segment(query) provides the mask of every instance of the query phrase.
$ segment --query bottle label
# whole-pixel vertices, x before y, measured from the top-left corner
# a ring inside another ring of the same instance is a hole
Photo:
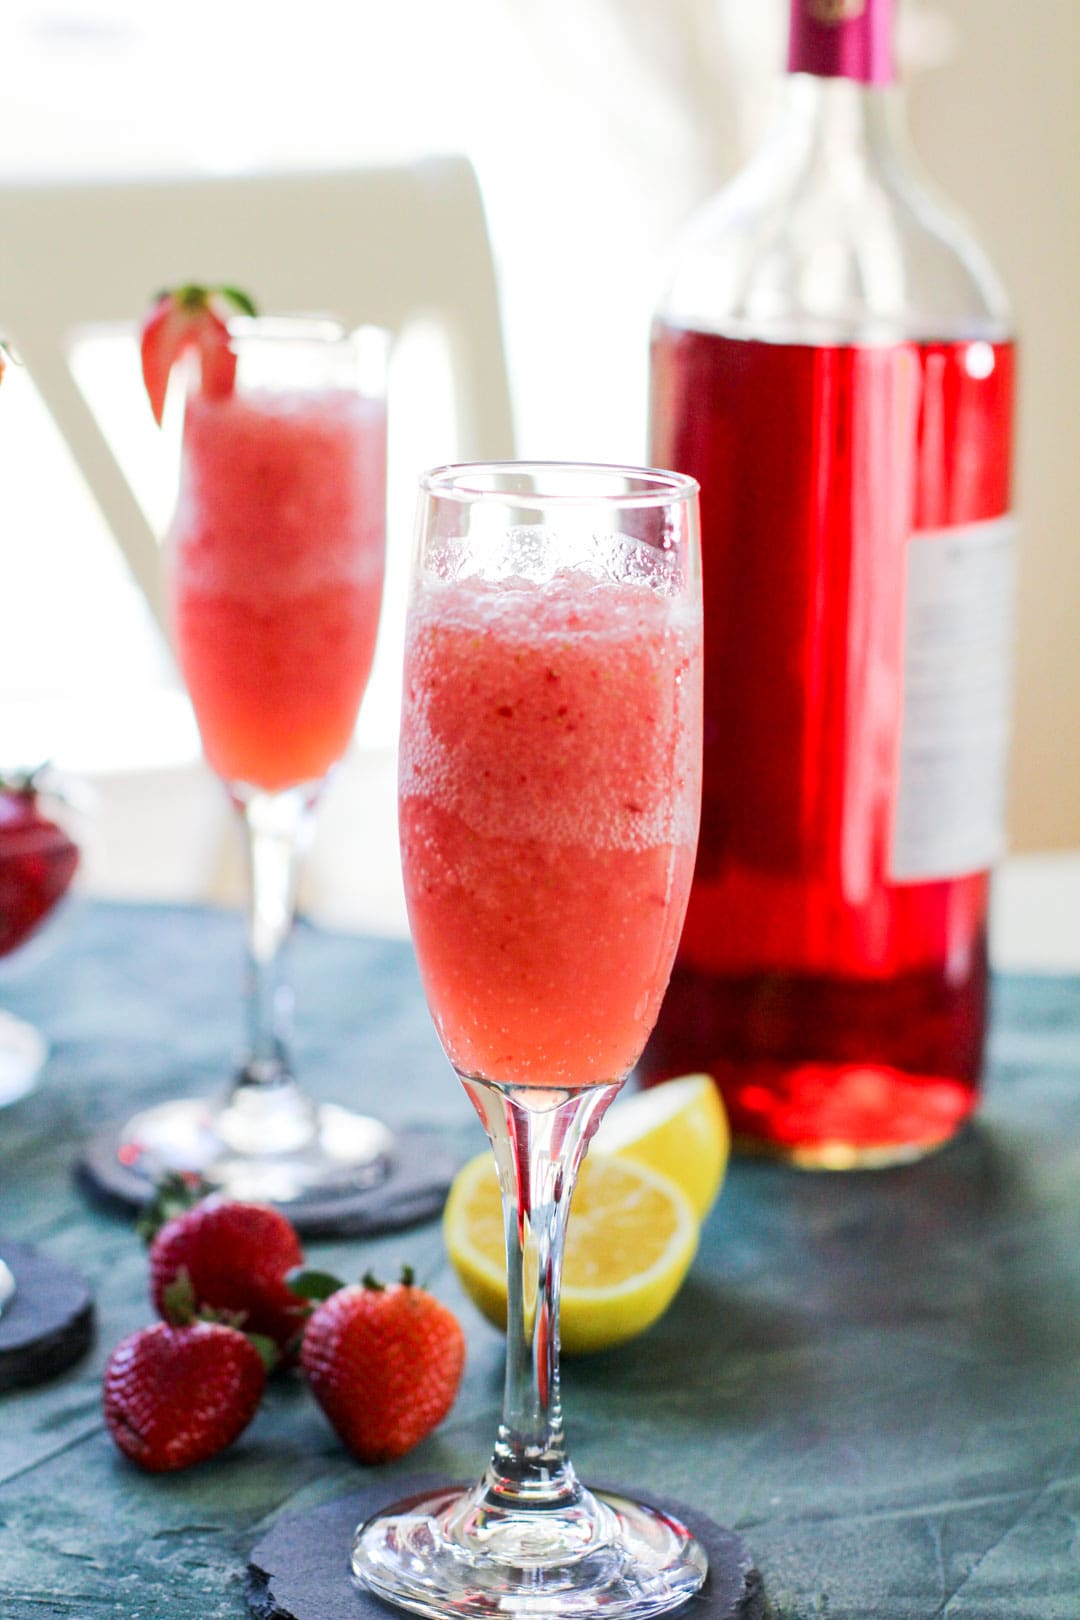
[[[1004,849],[1004,794],[1011,680],[1012,604],[1015,568],[1015,519],[1007,517],[912,535],[907,548],[904,656],[904,688],[898,787],[891,848],[890,877],[896,884],[950,878],[990,868]]]
[[[794,73],[808,73],[824,77],[847,77],[866,84],[881,85],[891,83],[895,76],[892,42],[893,0],[792,0],[788,71]]]

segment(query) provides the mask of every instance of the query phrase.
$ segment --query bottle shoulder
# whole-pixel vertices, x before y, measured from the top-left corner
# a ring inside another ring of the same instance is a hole
[[[1013,323],[1005,288],[973,231],[926,177],[912,152],[894,137],[871,146],[864,140],[815,140],[783,128],[690,222],[677,247],[660,314],[672,323],[775,341],[842,343],[928,339],[1008,338]]]

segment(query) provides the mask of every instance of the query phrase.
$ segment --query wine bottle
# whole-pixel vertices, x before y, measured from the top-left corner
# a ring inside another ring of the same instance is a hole
[[[646,1082],[697,1069],[716,1076],[738,1142],[809,1166],[865,1166],[912,1158],[950,1139],[977,1105],[988,1004],[987,920],[990,870],[1001,851],[1009,700],[1014,538],[1010,504],[1015,339],[1000,279],[966,227],[923,177],[906,137],[892,48],[893,0],[792,0],[789,58],[777,116],[758,154],[689,225],[653,327],[650,459],[701,482],[706,626],[705,784],[699,853],[689,913],[670,990],[641,1070]]]

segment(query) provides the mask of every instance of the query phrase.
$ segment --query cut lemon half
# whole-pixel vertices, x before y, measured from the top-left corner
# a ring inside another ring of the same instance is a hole
[[[675,1181],[687,1195],[699,1219],[708,1215],[722,1184],[730,1152],[730,1134],[726,1113],[715,1084],[709,1075],[699,1074],[675,1079],[616,1101],[604,1118],[591,1144],[590,1154],[615,1153],[638,1160]]]
[[[561,1298],[561,1346],[570,1355],[608,1348],[643,1332],[667,1309],[686,1275],[698,1246],[698,1221],[689,1199],[676,1183],[645,1164],[629,1158],[606,1156],[585,1159],[573,1199],[564,1259]],[[467,1163],[453,1181],[444,1214],[444,1234],[449,1257],[469,1297],[492,1323],[506,1330],[506,1267],[501,1203],[493,1157],[485,1152]]]

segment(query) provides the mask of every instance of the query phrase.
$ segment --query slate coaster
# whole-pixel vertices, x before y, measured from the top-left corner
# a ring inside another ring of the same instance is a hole
[[[348,1560],[356,1527],[377,1510],[444,1483],[429,1477],[381,1483],[307,1512],[283,1517],[255,1547],[249,1561],[246,1595],[255,1620],[384,1620],[403,1611],[390,1608],[354,1580]],[[634,1488],[609,1487],[616,1494],[625,1495],[671,1512],[689,1527],[708,1553],[709,1573],[701,1592],[674,1613],[690,1620],[763,1620],[764,1600],[761,1579],[749,1551],[738,1536],[695,1511],[676,1503],[661,1503]]]
[[[37,1384],[60,1374],[84,1356],[93,1339],[94,1307],[88,1288],[79,1273],[29,1247],[0,1237],[0,1253],[15,1282],[15,1293],[0,1314],[0,1391]]]
[[[372,1237],[432,1219],[440,1214],[454,1175],[464,1160],[431,1131],[395,1129],[393,1153],[387,1177],[378,1185],[328,1197],[313,1197],[281,1206],[298,1232],[307,1238]],[[123,1164],[118,1155],[121,1127],[112,1124],[95,1134],[84,1144],[74,1170],[79,1182],[96,1200],[136,1213],[152,1201],[153,1189],[148,1180]]]

